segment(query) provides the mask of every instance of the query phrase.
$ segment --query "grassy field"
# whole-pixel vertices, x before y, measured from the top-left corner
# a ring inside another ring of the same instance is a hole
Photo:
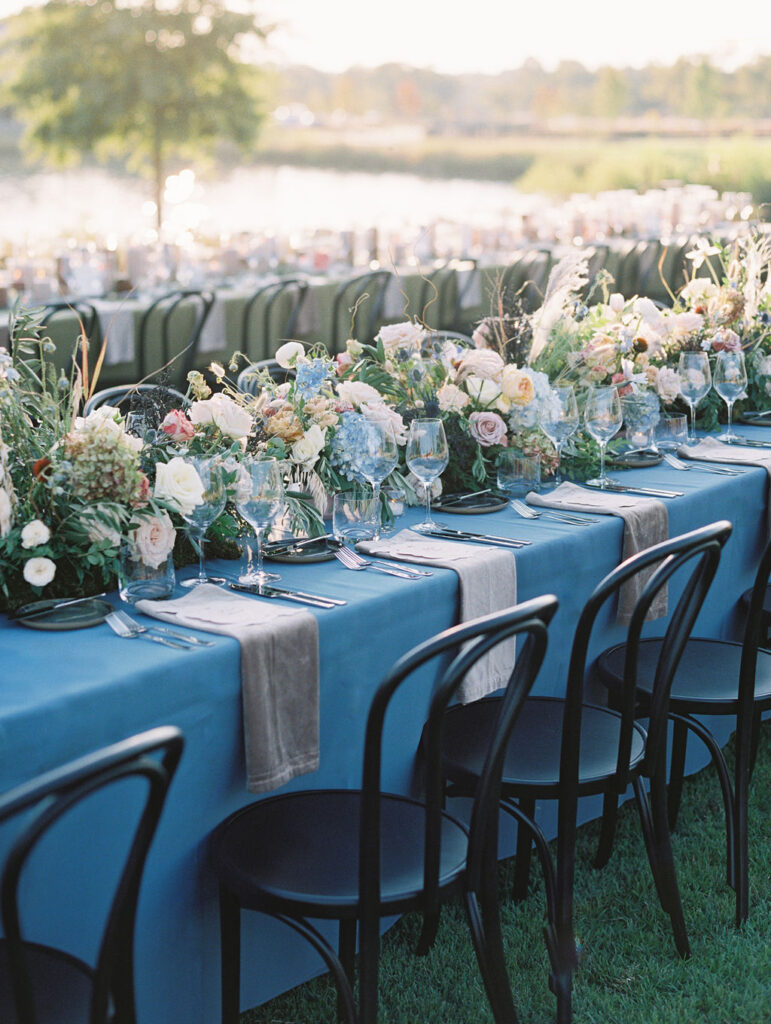
[[[750,191],[757,203],[771,203],[771,139],[745,136],[707,138],[572,136],[522,136],[427,137],[418,141],[375,142],[364,134],[357,138],[323,130],[267,130],[255,155],[256,162],[285,163],[342,170],[377,171],[403,171],[429,176],[508,181],[524,192],[545,192],[558,195],[623,188],[649,189],[671,180],[711,185],[720,191]]]
[[[580,829],[577,854],[576,931],[583,945],[583,960],[574,980],[574,1024],[766,1024],[771,1018],[771,823],[766,801],[771,785],[771,728],[766,722],[752,785],[750,804],[750,920],[739,932],[733,927],[734,893],[725,885],[724,834],[720,796],[714,773],[708,768],[686,781],[674,850],[693,955],[686,963],[676,956],[669,923],[658,904],[642,842],[636,810],[631,803],[623,808],[616,848],[608,866],[599,873],[589,866],[599,833],[596,821]],[[456,907],[444,910],[436,946],[425,959],[412,955],[421,923],[412,915],[401,920],[385,937],[381,961],[380,1021],[384,1024],[488,1024],[492,1023],[462,911]],[[548,964],[542,937],[543,889],[535,878],[528,899],[518,906],[505,902],[502,913],[510,973],[520,1024],[553,1024],[556,1002],[547,987]],[[322,977],[241,1016],[241,1024],[319,1024],[335,1021],[334,986]],[[504,894],[511,883],[511,862],[500,863],[501,888]]]

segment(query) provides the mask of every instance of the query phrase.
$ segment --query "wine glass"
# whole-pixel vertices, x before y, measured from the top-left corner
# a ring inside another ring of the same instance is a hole
[[[692,445],[697,443],[695,428],[695,408],[698,403],[709,392],[711,385],[711,372],[707,353],[702,351],[689,351],[680,353],[678,368],[680,377],[680,392],[689,407],[691,428],[688,443]]]
[[[406,464],[412,472],[425,486],[426,513],[424,522],[412,528],[420,533],[430,533],[437,528],[437,524],[431,519],[430,508],[432,484],[441,474],[448,464],[449,456],[447,441],[442,421],[438,419],[416,419],[411,422],[406,451]]]
[[[605,448],[608,442],[619,430],[623,422],[621,406],[617,389],[615,385],[609,386],[592,386],[589,391],[585,411],[585,428],[598,443],[600,450],[600,477],[587,481],[589,485],[605,490],[610,482],[605,473]]]
[[[732,411],[735,401],[745,393],[747,382],[747,375],[743,351],[723,351],[718,352],[713,383],[714,390],[725,400],[727,407],[727,424],[726,431],[720,435],[720,440],[727,442],[740,440],[732,430]]]
[[[187,455],[184,461],[193,466],[201,482],[203,489],[202,500],[184,517],[189,526],[189,534],[199,556],[199,567],[198,576],[181,582],[181,586],[189,588],[206,583],[225,582],[208,577],[204,568],[204,544],[206,531],[223,510],[226,502],[225,467],[221,458],[217,456],[201,456]]]
[[[555,485],[562,483],[561,464],[562,451],[566,441],[577,429],[579,422],[578,409],[573,384],[555,385],[551,390],[551,394],[545,402],[540,422],[541,429],[554,444],[557,452],[557,467],[555,477]]]
[[[246,573],[239,577],[239,582],[259,588],[266,583],[279,579],[278,574],[266,572],[263,568],[262,557],[262,535],[282,507],[284,495],[279,462],[274,458],[262,459],[251,457],[240,463],[236,485],[236,506],[240,514],[253,528],[256,540],[256,569],[252,564],[252,546],[248,545],[248,561]]]
[[[398,448],[392,425],[377,422],[367,421],[364,442],[355,455],[353,462],[356,469],[372,487],[375,512],[378,523],[380,522],[380,486],[398,462]]]

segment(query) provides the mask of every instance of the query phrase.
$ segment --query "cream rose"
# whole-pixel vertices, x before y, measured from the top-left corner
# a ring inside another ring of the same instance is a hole
[[[188,516],[196,506],[202,503],[204,492],[203,484],[194,466],[186,462],[180,457],[174,457],[167,463],[157,463],[154,496],[162,500],[166,500],[176,505],[181,515]]]
[[[173,549],[176,537],[176,532],[168,514],[164,511],[157,516],[145,517],[130,531],[128,536],[137,553],[142,564],[156,569],[166,560]]]
[[[287,369],[293,367],[304,358],[305,350],[301,343],[295,342],[287,342],[278,348],[274,356],[275,359],[282,368]]]
[[[369,422],[377,423],[385,427],[390,427],[398,445],[405,445],[408,437],[408,429],[405,425],[403,419],[399,413],[392,409],[381,400],[374,402],[369,402],[362,404],[360,411]]]
[[[474,401],[483,406],[488,406],[494,403],[501,393],[501,389],[497,383],[491,380],[479,378],[480,377],[472,376],[466,379],[465,386],[468,393]]]
[[[522,406],[530,403],[535,396],[535,390],[531,378],[521,370],[509,364],[505,366],[501,378],[501,391],[504,397],[514,404]]]
[[[494,445],[507,445],[507,428],[505,422],[497,413],[489,411],[473,412],[469,418],[469,427],[471,435],[481,446],[488,447]]]
[[[35,519],[26,524],[21,531],[21,542],[22,548],[28,550],[47,543],[50,538],[50,531],[47,525],[37,519]]]
[[[670,334],[673,338],[683,338],[690,334],[699,330],[703,324],[703,318],[700,314],[689,312],[684,312],[671,315],[667,320]]]
[[[449,383],[445,383],[437,392],[437,398],[440,410],[446,412],[460,412],[469,404],[470,400],[469,396],[456,385]]]
[[[710,279],[706,277],[695,277],[686,284],[680,293],[680,297],[686,299],[692,304],[696,302],[710,299],[716,296],[719,290],[716,284]]]
[[[679,373],[668,367],[663,367],[659,369],[656,381],[656,385],[657,391],[661,399],[666,403],[671,403],[677,398],[680,392],[680,386],[681,382]]]
[[[252,418],[247,410],[224,394],[218,393],[206,400],[192,403],[189,415],[190,421],[196,425],[205,425],[212,422],[225,435],[235,439],[240,439],[247,436],[250,432],[252,427]]]
[[[327,432],[315,423],[306,431],[304,436],[293,444],[290,450],[290,460],[295,463],[307,466],[313,466],[325,444]]]
[[[386,351],[402,348],[412,351],[419,348],[425,336],[425,330],[410,321],[400,323],[383,325],[380,329],[377,337],[382,343]]]
[[[26,562],[24,566],[23,573],[24,578],[31,586],[44,587],[53,580],[56,572],[56,565],[52,560],[44,557],[33,557]]]
[[[461,358],[458,370],[459,379],[472,376],[488,380],[499,381],[504,367],[504,362],[499,353],[491,349],[481,348],[466,351]]]
[[[336,388],[339,398],[344,402],[348,403],[355,408],[357,408],[366,403],[373,402],[382,402],[382,397],[378,391],[372,386],[360,381],[344,381],[338,383]]]

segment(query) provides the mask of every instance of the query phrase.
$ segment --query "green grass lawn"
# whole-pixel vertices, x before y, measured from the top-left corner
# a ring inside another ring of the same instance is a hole
[[[599,823],[593,822],[579,830],[575,911],[576,931],[583,945],[583,959],[574,979],[574,1024],[767,1024],[771,1019],[771,820],[767,802],[771,787],[771,725],[765,724],[752,785],[750,807],[750,919],[739,932],[733,926],[735,895],[725,884],[725,845],[721,801],[715,775],[709,767],[686,781],[680,820],[673,844],[693,956],[687,963],[677,958],[667,917],[658,904],[642,842],[636,810],[631,802],[623,807],[615,850],[608,867],[597,873],[590,864],[596,845]],[[492,1022],[461,907],[445,908],[435,948],[425,959],[412,955],[421,922],[412,915],[401,920],[385,937],[381,960],[380,1021],[384,1024],[488,1024]],[[543,887],[535,876],[529,898],[517,907],[504,897],[502,913],[512,985],[521,1024],[547,1024],[555,1018],[555,1000],[547,988],[548,964],[542,937]],[[335,995],[332,983],[324,976],[241,1016],[241,1024],[320,1024],[335,1021]],[[501,889],[505,895],[511,884],[511,861],[500,864]]]

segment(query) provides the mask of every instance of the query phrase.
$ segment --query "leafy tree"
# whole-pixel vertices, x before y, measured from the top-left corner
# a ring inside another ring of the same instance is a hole
[[[263,117],[259,107],[260,71],[248,58],[268,30],[258,25],[254,12],[237,13],[226,8],[224,0],[51,0],[42,7],[28,8],[8,20],[1,51],[7,63],[4,72],[4,98],[26,125],[24,143],[29,155],[48,158],[59,165],[74,164],[87,153],[102,159],[124,156],[130,169],[152,175],[159,228],[162,221],[162,196],[168,162],[213,154],[219,142],[231,141],[247,152],[255,141]]]

